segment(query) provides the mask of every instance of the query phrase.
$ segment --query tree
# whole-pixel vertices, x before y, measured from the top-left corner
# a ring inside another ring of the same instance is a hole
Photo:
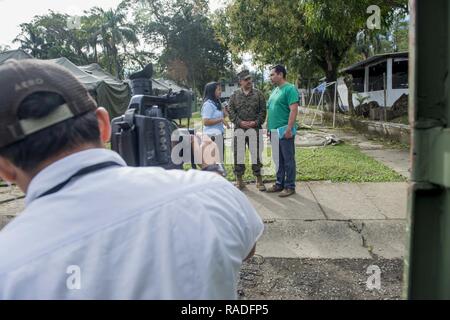
[[[408,51],[409,45],[409,21],[403,12],[400,11],[394,15],[393,22],[389,31],[392,39],[393,47],[393,51],[397,52],[404,51]]]
[[[380,54],[392,52],[404,51],[408,51],[408,23],[405,12],[402,10],[396,10],[392,13],[392,17],[390,25],[384,25],[381,30],[374,30],[364,29],[357,34],[355,47],[357,52],[361,53],[364,60],[376,54]]]
[[[97,42],[100,43],[105,53],[103,57],[104,62],[107,64],[109,72],[116,75],[119,78],[123,77],[124,68],[123,59],[120,55],[119,49],[122,48],[124,54],[127,54],[127,45],[131,44],[135,45],[139,43],[135,26],[126,21],[126,2],[122,2],[116,9],[103,10],[102,8],[96,7],[92,8],[88,13],[90,14],[90,23],[89,28],[94,32],[90,42],[91,46],[96,50]]]
[[[228,75],[231,65],[228,49],[218,41],[210,19],[207,0],[123,0],[116,8],[107,10],[95,6],[84,13],[77,28],[71,28],[68,15],[49,11],[46,15],[36,16],[29,22],[21,24],[21,32],[14,41],[19,43],[20,48],[37,58],[46,59],[65,57],[78,65],[97,63],[119,78],[144,67],[147,63],[158,61],[162,74],[201,91],[206,83]],[[131,22],[127,19],[128,15],[135,18]],[[139,40],[145,40],[143,46]]]
[[[40,58],[47,55],[45,52],[45,41],[42,37],[42,29],[38,28],[39,27],[32,23],[20,23],[21,32],[12,42],[20,44],[20,49],[30,53],[33,57]]]
[[[369,6],[375,4],[380,7],[383,25],[390,25],[392,21],[392,15],[397,10],[407,10],[407,0],[386,0],[382,1],[364,0],[338,0],[334,1],[320,0],[305,0],[301,1],[283,0],[276,1],[262,0],[234,0],[226,10],[228,18],[230,31],[229,39],[232,43],[231,48],[244,48],[254,53],[255,58],[267,63],[281,62],[287,65],[289,69],[299,73],[311,66],[319,67],[325,75],[327,82],[336,81],[339,68],[347,53],[354,44],[357,34],[366,28],[366,22],[369,16],[365,11]]]
[[[135,22],[146,42],[152,43],[161,53],[158,60],[162,73],[172,79],[180,82],[201,92],[207,82],[214,81],[227,74],[231,66],[228,54],[227,48],[218,41],[208,14],[208,2],[204,0],[172,0],[168,1],[150,0],[148,1],[136,1],[140,6],[135,9]]]
[[[11,50],[10,46],[6,45],[0,45],[0,52],[4,52],[10,50]]]
[[[126,17],[127,12],[126,7],[127,1],[122,1],[116,9],[105,10],[95,7],[85,13],[80,20],[80,25],[76,28],[71,27],[69,23],[69,15],[54,12],[50,10],[48,14],[34,17],[30,22],[21,24],[21,32],[13,42],[19,43],[20,48],[38,59],[48,59],[66,57],[78,66],[95,62],[106,68],[111,74],[115,74],[119,78],[124,77],[124,63],[141,55],[135,46],[139,43],[135,27],[127,22]],[[133,53],[128,56],[127,52],[131,44]]]
[[[63,56],[78,64],[85,64],[89,62],[87,54],[87,50],[85,50],[86,34],[83,30],[71,30],[68,25],[69,16],[66,14],[62,14],[49,11],[47,15],[35,16],[31,22],[20,24],[21,32],[13,41],[20,44],[20,49],[28,52],[36,58],[47,59],[57,58]]]

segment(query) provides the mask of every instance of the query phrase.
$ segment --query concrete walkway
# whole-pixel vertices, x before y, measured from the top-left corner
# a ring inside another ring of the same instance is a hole
[[[373,258],[380,257],[390,259],[403,257],[405,252],[405,228],[407,189],[407,183],[342,183],[309,182],[297,184],[297,194],[287,198],[280,198],[276,195],[257,191],[254,185],[248,185],[244,192],[248,197],[265,222],[265,232],[257,245],[257,253],[265,257],[288,258]]]
[[[258,191],[253,183],[243,190],[265,222],[265,231],[257,246],[257,253],[265,257],[284,258],[373,258],[377,256],[390,259],[403,257],[405,250],[405,230],[407,183],[341,183],[319,182],[305,182],[297,184],[297,194],[287,198],[280,198],[276,195]],[[10,221],[19,212],[23,209],[23,196],[17,188],[0,187],[0,229]]]
[[[257,245],[257,253],[265,257],[284,258],[323,258],[327,259],[354,258],[403,258],[405,254],[406,234],[405,229],[407,206],[407,183],[350,183],[306,182],[297,184],[297,195],[283,199],[274,194],[261,193],[252,185],[248,185],[247,190],[244,191],[265,222],[265,232]],[[369,139],[353,130],[334,129],[319,125],[310,130],[300,130],[296,140],[297,146],[303,146],[314,140],[314,134],[320,138],[332,134],[344,142],[359,147],[362,152],[384,164],[408,179],[410,164],[408,150],[390,148]]]

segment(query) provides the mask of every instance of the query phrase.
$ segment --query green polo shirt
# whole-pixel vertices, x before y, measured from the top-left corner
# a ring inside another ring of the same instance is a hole
[[[276,87],[272,92],[267,104],[268,114],[268,124],[267,126],[268,130],[274,130],[287,125],[289,120],[290,110],[289,106],[295,103],[299,103],[299,95],[298,91],[295,86],[287,82],[280,87]]]

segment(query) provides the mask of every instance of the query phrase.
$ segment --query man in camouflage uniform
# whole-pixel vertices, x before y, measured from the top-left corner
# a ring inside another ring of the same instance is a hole
[[[266,189],[263,183],[261,172],[262,165],[261,161],[262,153],[262,147],[260,147],[260,140],[262,142],[262,126],[266,118],[266,102],[263,93],[257,89],[253,87],[252,78],[248,70],[244,70],[238,74],[240,89],[236,90],[230,98],[229,105],[229,116],[235,127],[234,148],[234,172],[236,176],[236,185],[239,189],[243,189],[246,185],[243,181],[243,176],[245,172],[245,163],[242,158],[245,154],[245,147],[249,145],[252,156],[252,169],[257,181],[257,188],[261,191],[265,191]],[[237,139],[239,134],[238,129],[242,129],[241,134],[246,133],[245,140]],[[248,137],[253,133],[248,130],[255,130],[254,135],[256,138],[256,146],[254,137],[252,143],[249,143],[252,139]],[[239,147],[238,143],[242,144],[244,140],[246,145]],[[239,148],[241,153],[238,160],[238,152]],[[257,158],[255,162],[254,156]]]

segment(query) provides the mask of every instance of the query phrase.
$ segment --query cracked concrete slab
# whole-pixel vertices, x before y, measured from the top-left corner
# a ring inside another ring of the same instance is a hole
[[[287,219],[298,220],[311,220],[326,219],[323,213],[310,190],[306,184],[298,184],[297,193],[291,197],[285,198],[280,198],[277,193],[271,193],[261,192],[257,190],[254,184],[247,186],[243,191],[247,196],[255,208],[259,213],[263,219],[268,219],[283,220]]]
[[[389,219],[406,219],[407,213],[407,200],[408,184],[400,182],[398,183],[369,183],[359,184],[359,186],[366,196],[381,212],[384,215]]]
[[[407,183],[378,183],[354,184],[319,182],[302,182],[297,185],[297,194],[287,198],[279,198],[277,194],[270,194],[258,191],[254,184],[249,184],[244,192],[264,220],[271,223],[265,223],[265,231],[257,246],[257,252],[265,257],[284,258],[323,258],[327,259],[354,258],[370,259],[373,254],[387,259],[404,257],[405,248],[405,231],[406,201]],[[3,203],[0,207],[0,229],[22,210],[24,199]]]
[[[308,184],[316,198],[326,215],[328,219],[339,220],[364,219],[386,219],[386,218],[373,202],[367,200],[366,193],[361,190],[356,183],[336,183],[310,182]]]
[[[404,220],[391,220],[387,221],[365,221],[362,233],[366,240],[366,244],[373,254],[387,259],[402,258],[405,256],[406,248],[406,226]]]
[[[284,258],[325,258],[329,259],[348,258],[373,258],[377,256],[389,259],[394,258],[403,258],[405,250],[404,237],[406,210],[407,183],[358,183],[303,182],[297,185],[297,193],[294,197],[280,198],[276,195],[257,191],[254,185],[248,185],[244,192],[266,222],[265,231],[257,246],[257,252],[265,257]]]
[[[265,257],[302,258],[329,258],[333,259],[346,258],[371,258],[369,251],[361,245],[361,238],[358,233],[349,228],[348,222],[344,221],[291,221],[279,221],[266,225],[265,231],[257,245],[257,253]]]

